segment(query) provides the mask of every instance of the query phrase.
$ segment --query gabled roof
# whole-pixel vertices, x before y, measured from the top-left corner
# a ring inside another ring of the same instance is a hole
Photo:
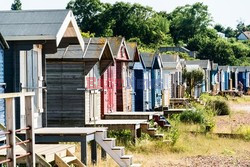
[[[249,71],[250,71],[250,66],[245,66],[246,70]]]
[[[200,70],[204,69],[202,68],[198,65],[196,64],[192,64],[194,65],[186,65],[185,70],[186,68],[187,72],[190,72],[194,70]]]
[[[112,55],[112,50],[111,52],[110,46],[106,38],[84,38],[85,46],[86,46],[83,52],[80,46],[81,45],[70,45],[66,48],[59,48],[56,54],[47,54],[46,57],[48,59],[84,59],[95,60],[99,60],[101,59],[106,47],[108,47],[111,57]],[[113,60],[114,60],[112,56],[111,58]]]
[[[135,42],[126,42],[127,49],[130,57],[130,60],[133,62],[129,62],[129,67],[130,67],[132,68],[134,64],[134,62],[140,62],[139,53],[137,46],[137,43]]]
[[[127,51],[128,59],[130,59],[130,55],[129,55],[125,41],[125,38],[123,37],[109,37],[108,40],[113,54],[114,58],[117,58],[117,54],[118,55],[122,45],[124,42],[124,44],[126,48],[125,50]]]
[[[140,61],[139,58],[139,52],[137,47],[137,43],[135,42],[126,42],[127,49],[130,57],[130,61],[131,60],[135,62],[139,62]]]
[[[194,60],[190,61],[186,61],[186,65],[198,65],[204,69],[211,69],[211,65],[209,60]]]
[[[242,33],[245,35],[249,40],[250,38],[250,31],[246,31]]]
[[[70,45],[66,48],[58,48],[56,53],[54,54],[46,54],[46,59],[83,59],[84,57],[84,53],[81,48],[80,45]]]
[[[82,49],[84,49],[84,43],[81,37],[81,35],[75,19],[73,13],[69,10],[22,10],[18,11],[0,11],[0,31],[3,35],[7,41],[17,41],[52,40],[56,41],[56,46],[59,46],[60,42],[61,42],[62,38],[77,38],[77,44],[81,45]]]
[[[218,65],[219,67],[218,63],[212,63],[212,70],[218,70]]]
[[[237,69],[237,72],[244,72],[248,69],[247,68],[246,66],[230,66],[229,69],[230,67],[230,71],[235,72]]]
[[[162,54],[161,56],[162,62],[178,62],[180,59],[178,55],[166,54]]]
[[[181,70],[182,68],[181,64],[179,63],[181,62],[164,62],[162,63],[163,65],[163,69],[170,70]]]
[[[229,66],[218,66],[218,69],[221,70],[229,72],[230,71]]]
[[[153,59],[152,64],[152,68],[155,69],[159,69],[163,68],[162,60],[161,59],[160,55],[156,53]]]
[[[112,59],[113,57],[113,56],[108,40],[105,38],[84,38],[85,45],[84,54],[84,58],[94,59],[98,59],[100,60],[106,46],[108,47],[112,55]]]
[[[143,61],[147,69],[148,68],[152,68],[152,62],[154,58],[154,54],[152,53],[140,53],[142,61]]]
[[[239,68],[236,66],[229,66],[230,73],[231,72],[235,72],[239,71]],[[244,70],[243,71],[246,69],[244,68],[243,67]]]
[[[3,37],[1,33],[0,34],[0,46],[4,49],[8,49],[9,47],[8,43],[6,41]]]

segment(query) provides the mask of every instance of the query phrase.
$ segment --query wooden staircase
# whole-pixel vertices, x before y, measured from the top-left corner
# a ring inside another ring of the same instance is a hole
[[[66,154],[64,155],[55,154],[55,164],[59,167],[69,167],[73,165],[75,167],[85,167],[85,165],[71,152],[69,152],[71,151],[67,149],[66,152]]]
[[[148,134],[152,137],[157,138],[163,138],[164,136],[164,134],[158,134],[157,132],[157,128],[150,128],[150,126],[148,122],[143,123],[139,124],[141,125],[141,129],[143,133],[147,133]]]
[[[153,119],[155,123],[156,122],[160,127],[164,129],[168,129],[172,127],[171,126],[167,121],[165,117],[160,115],[153,115]]]
[[[131,155],[125,155],[125,152],[124,147],[122,147],[116,146],[114,138],[107,138],[107,131],[105,130],[100,130],[102,131],[97,131],[95,134],[95,139],[98,144],[108,153],[117,164],[121,167],[139,167],[142,165],[138,164],[133,164],[133,159],[132,161],[133,156]]]

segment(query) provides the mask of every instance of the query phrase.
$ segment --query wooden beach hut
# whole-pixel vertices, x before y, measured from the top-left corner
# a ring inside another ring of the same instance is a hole
[[[220,89],[220,77],[219,70],[218,65],[219,67],[218,63],[216,63],[212,62],[211,75],[211,85],[212,93],[215,94],[219,93]]]
[[[229,66],[219,66],[218,69],[219,69],[220,79],[220,91],[224,91],[229,89],[229,77],[230,71]]]
[[[163,67],[161,58],[159,54],[155,54],[155,55],[152,62],[152,69],[151,73],[152,81],[152,109],[155,110],[161,110],[162,104],[162,88],[163,84],[162,79],[162,69]]]
[[[34,119],[35,127],[41,127],[46,121],[46,87],[45,54],[57,52],[57,48],[64,47],[70,44],[81,44],[82,48],[85,47],[78,27],[72,12],[68,10],[23,10],[21,11],[0,11],[0,31],[10,46],[10,49],[5,51],[4,56],[5,61],[4,66],[5,73],[4,75],[6,85],[7,83],[6,91],[7,93],[12,92],[26,92],[33,91],[35,92],[34,103]],[[16,123],[16,127],[24,126],[25,110],[24,106],[19,107],[20,101],[16,101],[16,112],[17,116]]]
[[[71,45],[67,48],[59,49],[57,53],[46,56],[47,68],[47,81],[48,103],[48,110],[47,114],[48,126],[59,127],[83,127],[87,123],[94,122],[101,119],[101,90],[106,91],[106,85],[101,85],[101,76],[113,62],[113,58],[108,41],[104,38],[90,38],[84,39],[86,48],[83,52],[80,45]]]
[[[163,64],[163,80],[164,94],[163,92],[165,104],[163,105],[166,107],[168,107],[170,98],[182,98],[181,94],[184,94],[180,91],[182,91],[182,67],[179,56],[177,55],[170,55],[162,54],[161,57]]]
[[[144,81],[144,69],[145,69],[142,63],[137,46],[137,43],[133,42],[127,42],[127,48],[132,62],[129,62],[129,74],[128,85],[131,90],[130,95],[131,98],[127,100],[129,100],[131,104],[131,111],[144,111],[143,107],[144,99],[144,85],[143,87]]]
[[[211,62],[208,60],[193,60],[191,61],[186,61],[186,64],[189,65],[198,65],[203,69],[204,69],[205,72],[204,81],[202,85],[202,92],[207,92],[208,94],[211,90],[211,73],[210,75],[211,71]]]
[[[130,92],[128,80],[129,76],[129,71],[128,64],[130,61],[130,59],[125,40],[125,38],[121,37],[109,37],[108,40],[110,44],[112,53],[115,60],[115,61],[112,66],[108,68],[106,72],[105,71],[101,81],[105,82],[108,82],[108,86],[107,93],[103,95],[104,99],[108,103],[107,107],[103,108],[102,114],[119,111],[131,111],[131,105],[129,102],[128,98],[130,98]]]
[[[145,82],[144,93],[144,110],[147,111],[152,111],[152,76],[152,63],[154,58],[154,54],[152,53],[140,53],[140,56],[142,61],[145,66],[144,78]]]

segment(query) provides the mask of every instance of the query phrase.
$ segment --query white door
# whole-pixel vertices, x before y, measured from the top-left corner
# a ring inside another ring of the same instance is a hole
[[[35,92],[34,101],[34,124],[35,128],[40,127],[42,127],[42,117],[43,107],[42,88],[42,84],[43,80],[42,73],[42,59],[41,48],[34,46],[33,50],[27,51],[21,51],[20,54],[20,81],[22,89],[22,92]],[[25,127],[25,119],[24,121],[25,116],[25,112],[24,99],[21,99],[21,127]]]

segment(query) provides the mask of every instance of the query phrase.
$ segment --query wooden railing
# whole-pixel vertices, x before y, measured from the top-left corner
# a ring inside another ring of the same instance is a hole
[[[33,117],[33,96],[36,94],[33,92],[26,92],[24,93],[12,93],[0,94],[0,99],[5,99],[6,105],[6,131],[2,132],[1,136],[2,135],[6,135],[6,143],[5,145],[0,147],[0,149],[5,149],[7,150],[6,159],[2,161],[0,161],[0,164],[7,164],[7,166],[16,166],[16,159],[26,157],[26,165],[29,167],[34,167],[35,165],[35,154],[34,150],[35,140],[34,134]],[[25,103],[25,111],[26,123],[26,127],[21,129],[16,129],[15,123],[16,124],[15,102],[15,98],[22,98],[24,99],[23,103]],[[16,146],[19,145],[24,145],[22,144],[26,144],[26,153],[22,155],[16,156]],[[16,132],[20,132],[21,131],[26,131],[26,137],[24,141],[20,141],[16,142]]]

